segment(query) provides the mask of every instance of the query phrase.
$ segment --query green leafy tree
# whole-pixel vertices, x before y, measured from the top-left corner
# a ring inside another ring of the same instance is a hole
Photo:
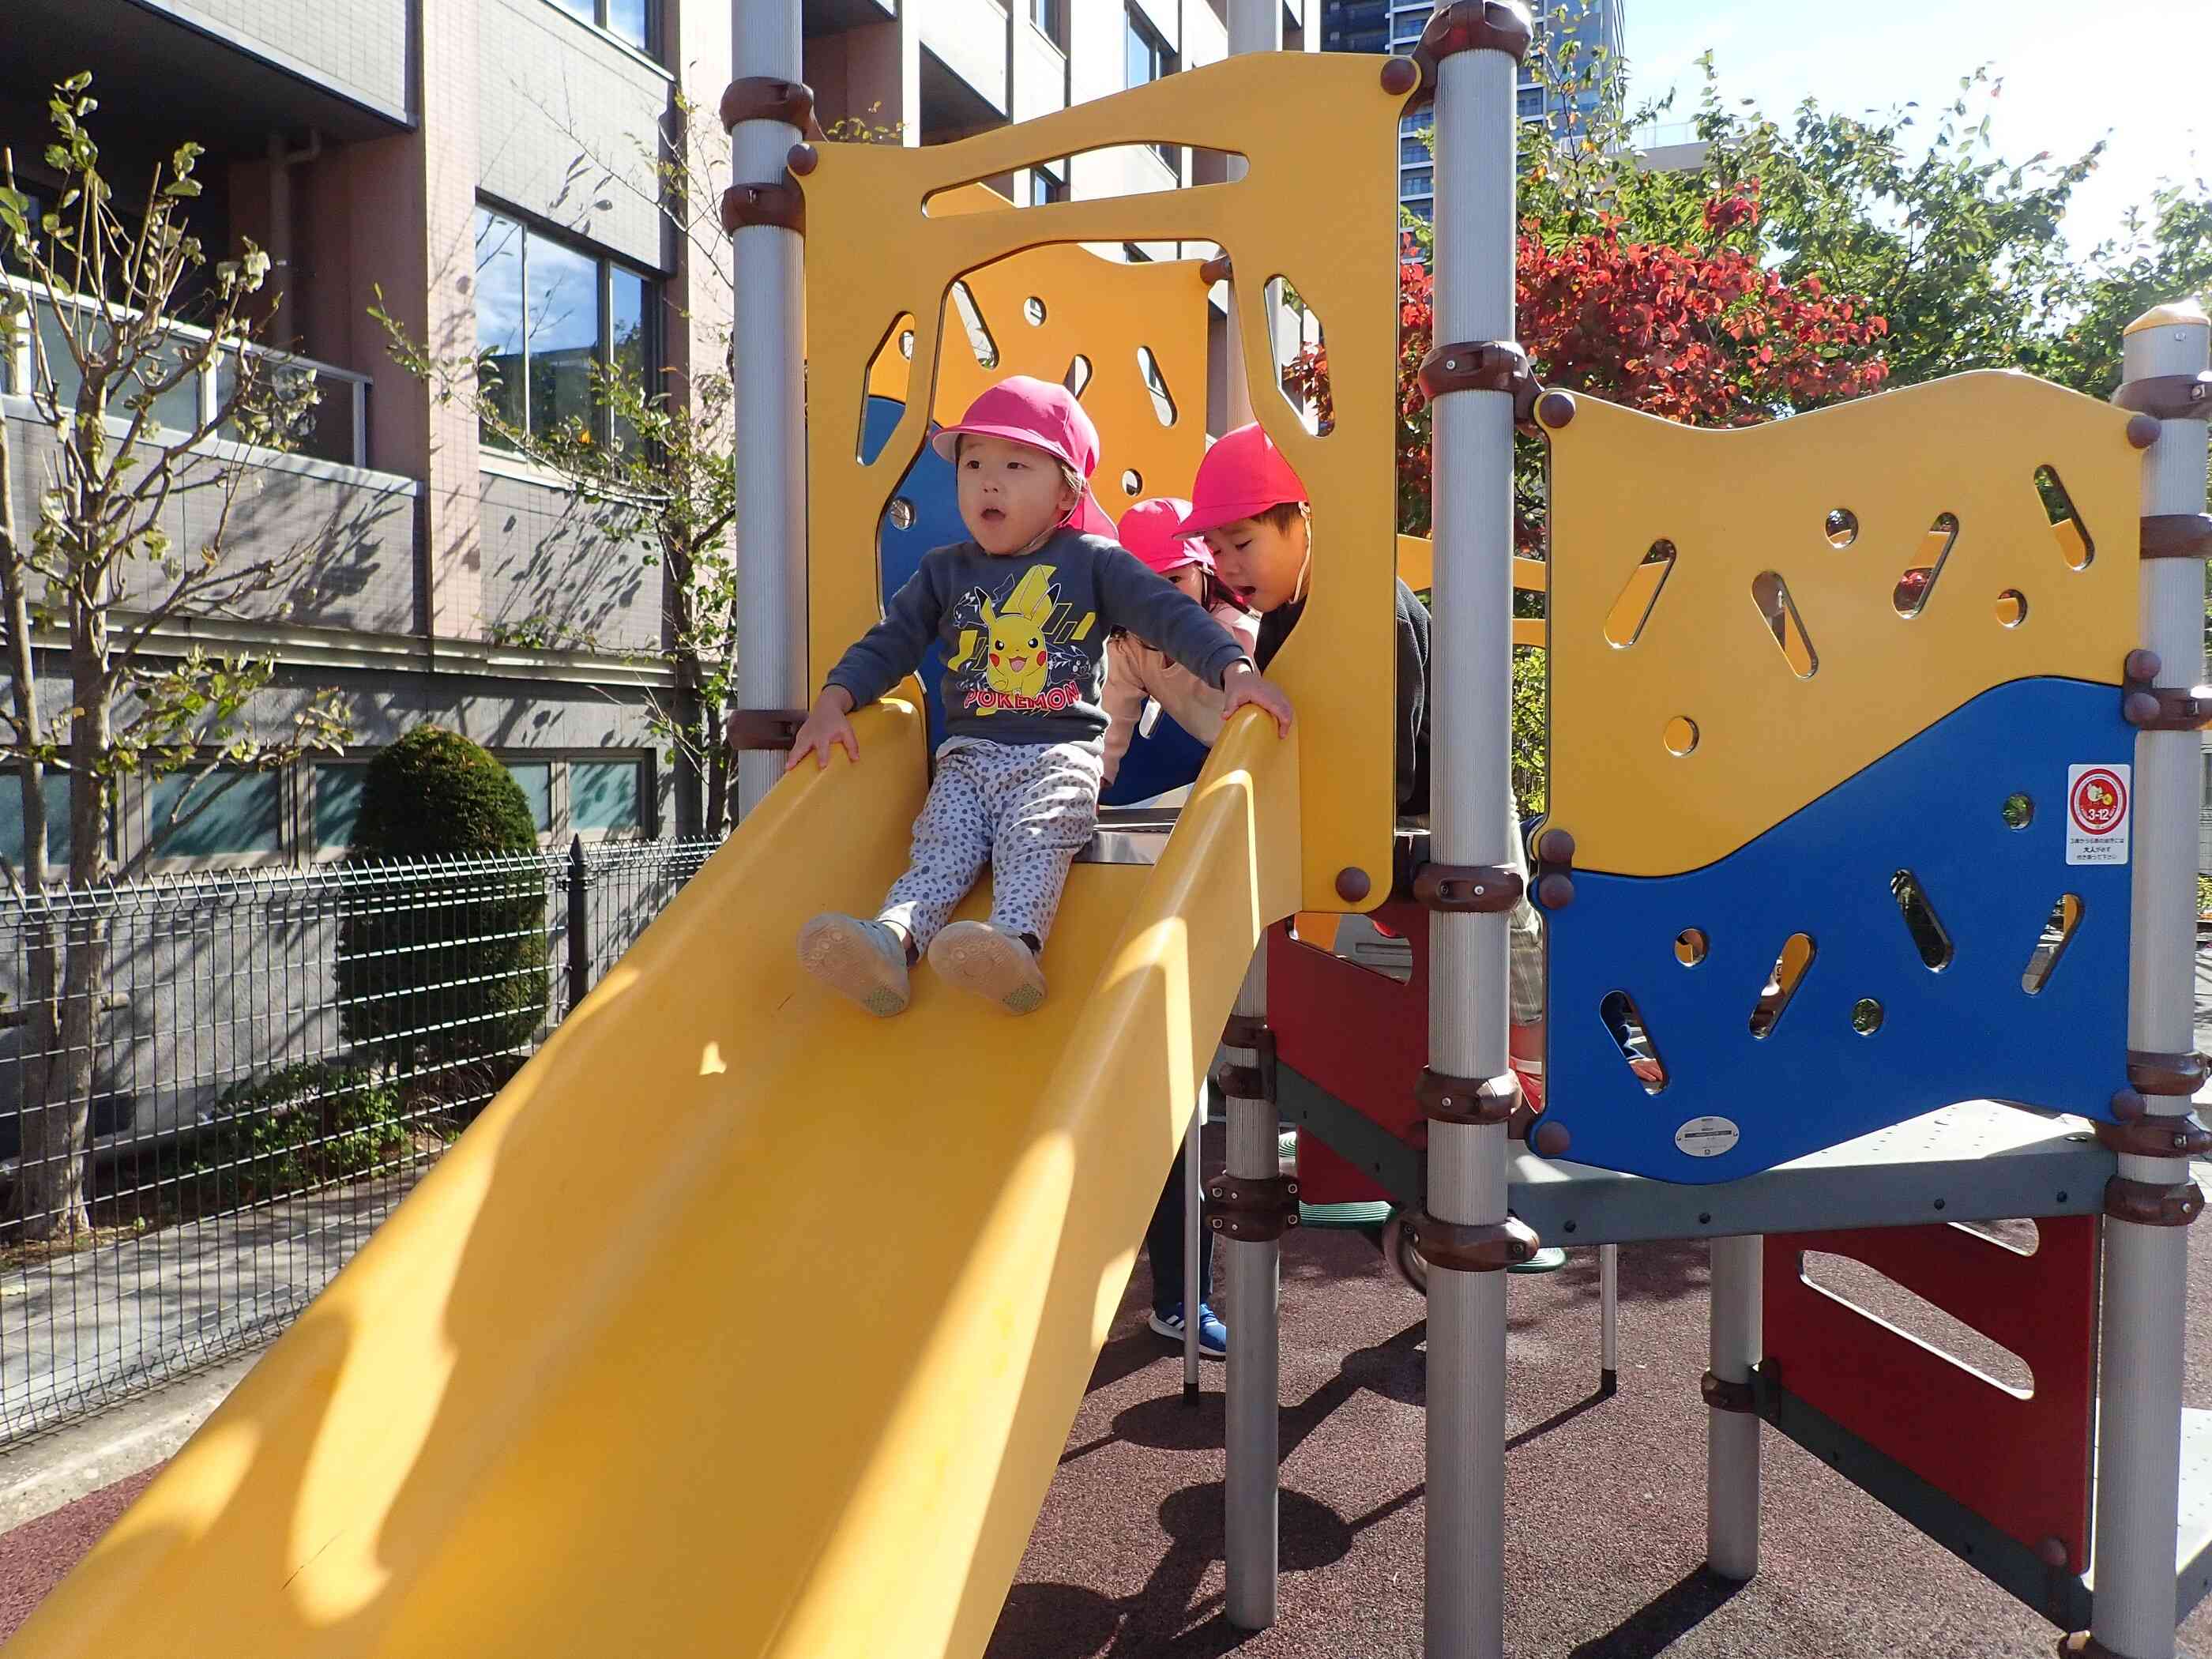
[[[21,186],[11,155],[0,152],[0,362],[27,362],[27,420],[0,419],[0,605],[5,611],[7,696],[0,711],[0,787],[20,788],[25,832],[21,865],[0,861],[0,875],[26,906],[26,1054],[13,1221],[27,1238],[67,1237],[85,1227],[84,1158],[111,948],[109,916],[96,901],[64,908],[44,897],[59,882],[84,891],[134,873],[252,769],[279,766],[344,738],[335,692],[321,693],[273,735],[249,714],[276,669],[270,657],[220,656],[164,642],[165,629],[181,618],[231,614],[303,574],[313,550],[304,546],[241,557],[233,541],[236,511],[267,476],[237,446],[288,449],[313,416],[313,380],[249,345],[268,319],[257,306],[269,261],[248,244],[234,260],[211,261],[190,225],[200,147],[186,144],[155,171],[143,205],[127,215],[115,200],[88,122],[98,106],[85,74],[59,85],[48,105],[55,137],[44,159],[65,184],[50,202]],[[121,855],[108,833],[122,781],[184,776],[146,843]],[[17,478],[36,506],[33,523],[17,521]],[[189,545],[174,540],[188,504],[197,526]],[[57,819],[66,834],[66,855],[55,857]]]

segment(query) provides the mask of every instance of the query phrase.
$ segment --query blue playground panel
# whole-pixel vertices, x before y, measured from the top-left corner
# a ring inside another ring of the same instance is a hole
[[[1572,902],[1549,913],[1549,1121],[1568,1127],[1571,1160],[1678,1182],[1710,1183],[1741,1177],[1960,1101],[1986,1097],[2105,1119],[2124,1077],[2131,870],[2065,863],[2068,765],[2129,761],[2135,747],[2113,687],[2040,678],[1993,688],[1717,864],[1678,877],[1632,878],[1575,871]],[[1656,1094],[1632,1073],[1601,1012],[1615,992],[1631,997],[1667,1077]],[[1814,959],[1765,1036],[1752,1035],[1752,1015],[1787,937],[1802,932],[1813,940]],[[1948,964],[1930,969],[1892,890],[1893,878],[1910,870],[1952,945]],[[2062,893],[2081,901],[2080,921],[2038,994],[2023,989],[2023,974]],[[1685,966],[1676,940],[1689,928],[1705,934],[1705,959]],[[2032,823],[2008,828],[2002,804],[2015,793],[2033,801]],[[1853,1022],[1863,999],[1879,1004],[1879,1028],[1863,1035]]]
[[[879,538],[879,568],[884,600],[915,574],[925,552],[967,538],[958,514],[954,469],[926,446],[892,494],[911,504],[914,515],[907,529],[899,529],[888,514],[883,518]],[[1137,735],[1122,763],[1115,784],[1101,797],[1107,805],[1139,800],[1195,781],[1208,751],[1162,712],[1150,737]],[[943,741],[945,732],[940,685],[947,661],[942,644],[933,644],[920,672],[926,692],[932,751]],[[873,460],[905,410],[897,400],[872,397],[868,401],[863,437],[863,459]]]

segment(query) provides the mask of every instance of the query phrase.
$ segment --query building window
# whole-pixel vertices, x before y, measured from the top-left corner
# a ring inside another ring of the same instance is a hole
[[[1431,159],[1431,150],[1429,143],[1424,137],[1401,137],[1401,161],[1404,164],[1426,165]]]
[[[71,851],[70,823],[70,775],[49,768],[44,774],[44,795],[47,823],[47,856],[50,876],[64,879]],[[21,875],[25,853],[26,836],[22,780],[20,773],[12,769],[0,774],[0,854]]]
[[[360,810],[367,769],[366,761],[317,760],[312,766],[312,832],[313,851],[342,850],[350,848]]]
[[[551,762],[509,760],[503,763],[519,786],[529,805],[534,823],[540,835],[550,834],[554,827]]]
[[[537,439],[550,436],[574,420],[602,444],[635,441],[627,427],[611,430],[606,412],[595,407],[590,385],[591,365],[611,363],[625,368],[649,387],[656,357],[653,323],[658,285],[650,277],[611,260],[599,258],[481,205],[475,226],[479,362],[496,383],[490,397],[501,422]],[[483,422],[481,441],[494,448],[507,447],[489,419]]]
[[[1176,56],[1132,3],[1125,11],[1127,86],[1133,88],[1174,74],[1177,67]],[[1179,176],[1181,170],[1179,145],[1164,144],[1152,147],[1164,162]]]
[[[1030,21],[1037,31],[1064,53],[1067,47],[1067,0],[1030,0]]]
[[[1520,118],[1526,120],[1537,118],[1543,114],[1544,95],[1542,88],[1539,87],[1525,87],[1519,89],[1517,99],[1517,112]]]
[[[1425,166],[1418,168],[1407,168],[1401,174],[1401,194],[1407,196],[1428,196],[1433,193],[1433,167]]]
[[[570,823],[575,831],[635,832],[643,829],[643,765],[636,760],[576,762],[569,763]]]
[[[653,49],[651,0],[553,0],[559,7],[582,21],[605,30],[641,51],[650,52]]]
[[[540,836],[560,846],[577,834],[586,838],[636,836],[653,832],[652,766],[647,757],[635,754],[586,752],[563,757],[524,751],[501,757],[501,762],[523,791]]]
[[[155,856],[165,859],[208,859],[279,854],[283,848],[283,783],[279,773],[223,766],[204,776],[204,768],[193,766],[155,780],[148,796],[148,836],[159,842]]]
[[[1037,164],[1030,168],[1030,205],[1036,206],[1068,200],[1068,189],[1064,172],[1049,164]]]

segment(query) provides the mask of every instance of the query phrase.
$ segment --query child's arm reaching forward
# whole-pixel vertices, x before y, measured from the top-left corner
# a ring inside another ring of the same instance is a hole
[[[1192,597],[1152,574],[1133,556],[1117,547],[1102,556],[1097,583],[1110,623],[1126,629],[1192,671],[1204,684],[1220,687],[1224,693],[1224,719],[1248,704],[1261,707],[1275,718],[1280,734],[1288,735],[1293,711],[1282,691],[1257,672],[1243,645]]]
[[[892,597],[883,619],[848,650],[826,678],[824,687],[795,737],[783,770],[792,770],[809,752],[816,755],[817,769],[826,766],[831,747],[842,746],[851,759],[858,761],[857,738],[848,717],[852,710],[875,701],[916,669],[941,623],[945,601],[938,583],[936,562],[927,554],[915,573]]]

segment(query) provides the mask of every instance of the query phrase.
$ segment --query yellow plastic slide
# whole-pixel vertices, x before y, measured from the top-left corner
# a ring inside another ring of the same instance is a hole
[[[918,976],[914,1007],[878,1022],[797,975],[793,933],[817,909],[871,907],[900,866],[925,785],[920,712],[895,702],[859,718],[862,763],[790,778],[730,841],[6,1648],[7,1659],[468,1655],[825,1659],[979,1654],[987,1642],[1223,1023],[1261,928],[1297,900],[1297,747],[1249,713],[1225,735],[1156,867],[1077,866],[1048,952],[1047,1006],[1023,1020]]]

